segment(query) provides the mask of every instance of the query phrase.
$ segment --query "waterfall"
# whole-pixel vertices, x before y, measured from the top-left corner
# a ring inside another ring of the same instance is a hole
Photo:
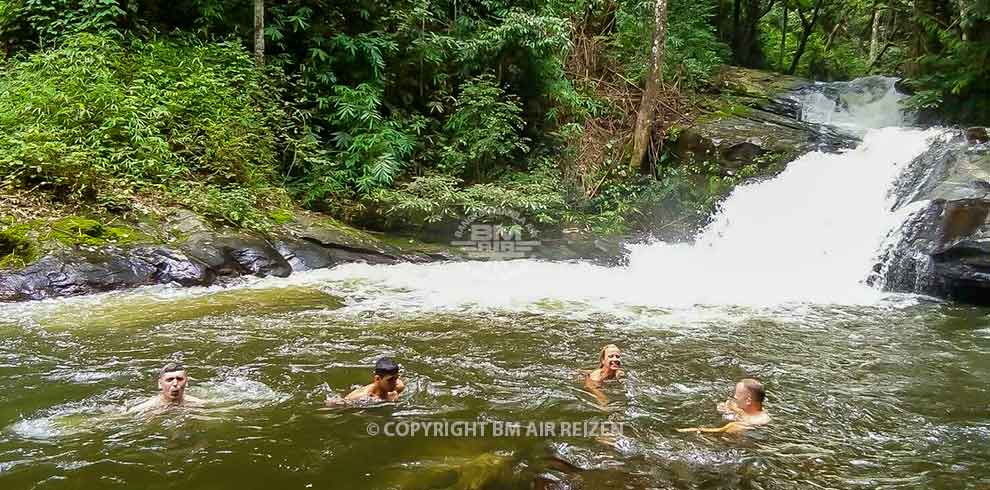
[[[905,96],[896,90],[897,78],[878,76],[870,76],[846,82],[819,83],[796,92],[795,96],[801,108],[801,119],[810,122],[832,126],[862,136],[870,129],[889,127],[900,127],[909,125],[909,117],[902,104]]]
[[[368,286],[364,297],[383,306],[438,308],[475,306],[506,307],[543,303],[594,302],[598,309],[610,303],[670,307],[699,305],[773,305],[793,303],[875,303],[885,294],[867,283],[886,237],[900,225],[909,209],[896,209],[897,193],[891,191],[901,174],[939,138],[943,131],[907,128],[893,78],[874,77],[840,84],[818,84],[796,93],[805,121],[837,125],[863,137],[857,148],[836,153],[812,152],[794,160],[775,178],[738,186],[721,204],[711,221],[691,243],[655,243],[632,245],[627,266],[609,268],[586,264],[526,260],[378,266],[355,264],[342,266],[324,273],[333,285],[346,284],[348,294]]]

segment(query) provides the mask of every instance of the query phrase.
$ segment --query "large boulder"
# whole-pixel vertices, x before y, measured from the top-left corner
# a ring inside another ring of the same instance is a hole
[[[977,130],[953,132],[914,161],[897,184],[898,198],[894,208],[912,211],[904,224],[895,234],[882,256],[873,281],[889,290],[921,293],[975,304],[990,305],[990,191],[990,151],[973,135],[986,134]]]

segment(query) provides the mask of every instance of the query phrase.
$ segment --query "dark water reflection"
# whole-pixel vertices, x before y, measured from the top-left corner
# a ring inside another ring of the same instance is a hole
[[[574,488],[597,489],[658,488],[989,488],[990,480],[990,320],[982,309],[936,305],[851,307],[813,306],[767,309],[712,307],[672,311],[585,312],[570,318],[559,304],[547,313],[473,310],[432,314],[361,310],[315,289],[299,287],[160,296],[137,294],[4,307],[0,330],[0,488],[411,488]],[[392,437],[368,435],[368,423],[443,421],[573,422],[611,420],[625,424],[622,437]],[[733,380],[746,376],[762,378],[768,388],[773,427],[739,439],[675,433],[675,427],[718,424],[714,404],[728,396]],[[185,359],[195,379],[193,393],[216,401],[211,409],[178,411],[148,420],[119,414],[118,407],[152,393],[156,367],[173,356]],[[341,394],[369,378],[369,366],[384,353],[403,363],[408,390],[400,404],[340,409],[322,408],[327,394]],[[622,346],[630,379],[606,388],[611,402],[604,408],[581,385],[575,369],[592,367],[598,350],[605,341]]]

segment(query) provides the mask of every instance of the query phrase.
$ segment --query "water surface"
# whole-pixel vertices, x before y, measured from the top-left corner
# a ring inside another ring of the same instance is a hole
[[[265,280],[237,288],[180,290],[157,288],[85,298],[4,306],[0,345],[0,484],[4,488],[309,488],[531,488],[534,484],[573,488],[973,488],[990,483],[990,391],[990,323],[983,309],[942,305],[914,297],[890,296],[873,305],[698,306],[687,308],[629,307],[596,308],[595,303],[542,301],[518,308],[489,308],[467,303],[429,311],[409,309],[399,301],[409,292],[383,290],[373,297],[374,280],[329,280],[324,272],[282,280]],[[366,424],[405,421],[622,421],[624,436],[614,439],[588,437],[438,438],[369,436]],[[739,439],[676,433],[675,427],[719,423],[713,404],[728,396],[734,379],[755,375],[767,384],[773,427]],[[179,411],[148,419],[119,414],[119,407],[153,393],[155,369],[170,357],[185,360],[194,379],[191,393],[214,400],[210,409]],[[326,410],[323,400],[367,381],[373,360],[387,353],[403,363],[408,390],[400,404]],[[610,403],[603,407],[582,387],[576,369],[593,367],[597,351],[605,341],[622,346],[631,379],[606,388]],[[386,307],[389,296],[400,306]]]

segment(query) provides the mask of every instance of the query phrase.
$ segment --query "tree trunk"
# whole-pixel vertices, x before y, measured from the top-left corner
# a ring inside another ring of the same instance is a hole
[[[807,20],[799,6],[798,14],[802,24],[802,34],[795,55],[789,68],[787,74],[792,75],[794,74],[806,47],[807,42],[811,35],[818,19],[823,0],[818,0],[814,8],[810,22]]]
[[[871,39],[869,53],[869,61],[872,63],[877,57],[880,46],[880,36],[881,12],[878,4],[874,6],[873,13]]]
[[[656,110],[662,79],[662,71],[666,37],[668,0],[656,0],[655,13],[655,24],[650,53],[650,66],[645,83],[645,87],[637,114],[633,137],[633,150],[630,162],[630,168],[635,171],[640,170],[644,160],[651,146],[651,136],[655,121]]]
[[[964,41],[970,41],[970,36],[969,34],[972,27],[972,22],[970,19],[970,13],[971,9],[967,0],[958,0],[958,5],[960,20],[961,39]]]
[[[740,47],[739,42],[741,22],[740,20],[741,10],[741,0],[734,0],[733,5],[732,43],[733,53],[738,57],[739,47]]]
[[[835,25],[830,32],[828,36],[825,44],[823,50],[823,55],[827,56],[831,45],[833,42],[838,31],[842,26],[845,21],[845,16],[843,16]]]
[[[254,0],[254,54],[256,65],[259,69],[264,66],[264,55],[265,51],[264,40],[264,0]]]
[[[784,65],[784,60],[787,32],[787,27],[788,5],[786,0],[782,4],[783,12],[781,22],[781,38],[779,56],[778,69],[783,69]]]

